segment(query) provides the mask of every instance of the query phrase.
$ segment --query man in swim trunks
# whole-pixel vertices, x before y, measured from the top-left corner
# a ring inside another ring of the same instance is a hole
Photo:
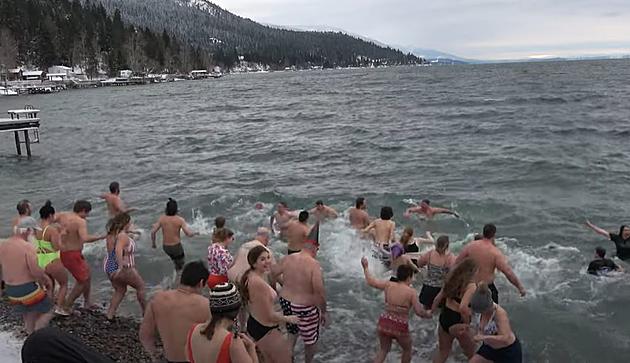
[[[280,296],[280,302],[285,316],[297,315],[299,319],[299,325],[287,324],[287,328],[293,348],[297,340],[297,333],[303,339],[305,348],[305,363],[312,363],[317,347],[321,325],[325,324],[327,308],[326,295],[321,267],[316,258],[319,247],[318,237],[319,233],[319,223],[316,223],[305,242],[301,252],[284,257],[272,270],[274,277],[282,276],[283,286]]]
[[[430,205],[430,201],[427,199],[423,199],[420,204],[414,207],[408,208],[404,214],[405,217],[410,217],[412,213],[418,214],[424,216],[428,219],[432,219],[436,214],[449,214],[459,218],[459,215],[455,212],[449,209],[432,207]]]
[[[274,234],[276,230],[275,226],[280,231],[279,238],[284,240],[286,238],[286,234],[289,223],[292,219],[296,218],[297,216],[295,211],[289,211],[288,206],[285,202],[278,202],[276,212],[272,216],[270,220],[270,227]]]
[[[588,264],[587,273],[595,275],[605,274],[612,271],[616,271],[623,272],[623,268],[616,264],[610,259],[605,258],[606,250],[602,247],[597,247],[595,250],[595,259]]]
[[[317,200],[315,204],[315,208],[313,208],[308,212],[315,217],[317,221],[322,221],[326,219],[335,219],[339,216],[336,210],[326,205],[321,200]]]
[[[173,199],[169,198],[166,207],[164,215],[160,216],[158,220],[153,226],[151,232],[152,247],[156,249],[156,234],[161,228],[163,239],[163,250],[172,260],[175,267],[177,277],[184,266],[185,260],[185,255],[180,236],[182,230],[188,238],[198,235],[198,233],[192,231],[184,219],[177,215],[178,211],[178,203]]]
[[[358,230],[362,230],[368,226],[371,221],[369,216],[367,212],[367,203],[365,198],[361,197],[356,199],[355,206],[350,209],[349,214],[349,220],[352,227]]]
[[[35,237],[35,231],[40,229],[38,223],[31,217],[22,217],[15,227],[14,235],[0,245],[0,264],[5,284],[5,292],[10,303],[14,305],[17,312],[22,314],[27,334],[46,326],[53,316],[52,310],[53,305],[44,288],[51,292],[52,282],[43,269],[38,266],[36,248],[32,242]]]
[[[496,227],[492,224],[486,224],[483,229],[483,239],[477,240],[471,242],[465,246],[457,257],[456,264],[468,257],[475,261],[479,268],[476,278],[476,282],[486,282],[492,294],[493,301],[498,304],[498,291],[494,283],[496,269],[502,272],[509,281],[518,289],[521,296],[525,297],[526,291],[522,284],[509,265],[506,258],[503,254],[495,245]]]
[[[270,240],[270,232],[268,228],[264,227],[260,227],[257,231],[255,239],[241,245],[237,253],[232,266],[228,271],[228,279],[237,286],[240,284],[242,276],[250,267],[247,257],[250,250],[257,246],[263,246],[270,254],[272,266],[275,264],[275,260],[272,251],[267,247]]]
[[[89,309],[93,307],[90,295],[91,285],[91,276],[89,267],[82,254],[82,251],[85,243],[90,243],[105,239],[107,235],[95,236],[88,234],[87,224],[86,219],[92,208],[91,204],[87,201],[83,200],[79,200],[74,205],[73,212],[65,212],[56,214],[56,220],[62,227],[62,248],[60,254],[60,258],[64,266],[72,275],[75,278],[76,282],[66,300],[65,310],[69,311],[77,298],[83,293],[85,307]]]
[[[109,186],[109,193],[101,194],[100,198],[105,200],[108,209],[109,217],[112,218],[119,214],[124,212],[129,213],[135,210],[132,208],[127,208],[125,204],[120,197],[120,187],[118,182],[112,182]]]
[[[157,331],[164,347],[164,355],[168,363],[188,362],[185,350],[187,334],[192,325],[208,321],[210,317],[210,311],[208,305],[208,299],[202,295],[202,290],[206,285],[209,273],[206,266],[200,261],[189,262],[184,266],[180,282],[177,289],[157,292],[147,306],[139,332],[140,340],[145,350],[154,362],[158,361],[155,332]]]
[[[307,222],[310,214],[306,211],[301,211],[298,217],[298,221],[293,220],[289,222],[286,232],[286,236],[288,243],[288,254],[291,254],[300,252],[303,244],[310,230],[310,227]]]

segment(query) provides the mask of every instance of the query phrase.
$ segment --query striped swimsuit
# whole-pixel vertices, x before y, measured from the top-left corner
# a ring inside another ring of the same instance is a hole
[[[115,245],[111,252],[109,252],[104,261],[104,271],[108,276],[117,271],[120,267],[116,258],[116,250]],[[123,251],[123,259],[128,256],[129,264],[130,268],[135,266],[134,256],[135,248],[135,241],[131,238],[129,238],[129,245],[127,249]],[[118,240],[115,242],[118,243]]]

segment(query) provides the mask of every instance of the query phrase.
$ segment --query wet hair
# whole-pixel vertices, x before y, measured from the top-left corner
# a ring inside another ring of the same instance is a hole
[[[299,222],[301,222],[303,223],[307,221],[309,217],[309,213],[306,211],[301,211],[299,214],[298,218]]]
[[[363,197],[358,197],[355,202],[355,207],[358,208],[362,207],[365,203],[365,198]]]
[[[396,273],[396,277],[399,282],[402,282],[413,276],[415,272],[411,267],[411,266],[405,264],[398,267]]]
[[[624,228],[628,228],[628,226],[626,225],[621,225],[620,228],[619,232],[619,236],[622,237]]]
[[[472,280],[478,269],[476,262],[470,258],[466,258],[454,267],[447,275],[443,286],[444,298],[461,298],[467,286]]]
[[[111,193],[115,194],[120,192],[120,186],[118,182],[113,182],[109,184],[109,189]]]
[[[595,253],[601,258],[604,258],[606,254],[606,249],[600,246],[599,246],[595,249]]]
[[[92,208],[91,203],[85,200],[80,200],[74,203],[73,210],[76,213],[84,212],[88,213],[91,212]]]
[[[168,198],[168,199],[165,210],[165,214],[168,216],[175,216],[178,212],[178,206],[177,201],[171,198]]]
[[[380,217],[381,219],[386,220],[390,220],[393,216],[393,210],[392,208],[388,206],[385,206],[381,208]]]
[[[25,215],[28,213],[30,205],[30,201],[25,199],[18,202],[18,203],[16,207],[17,210],[19,215]]]
[[[422,203],[426,203],[424,204],[430,205],[430,203],[431,203],[429,199],[424,199],[420,202]]]
[[[314,203],[319,206],[323,206],[324,204],[322,200],[318,200]]]
[[[222,216],[219,216],[215,218],[215,227],[218,228],[225,228],[226,218]]]
[[[448,236],[444,235],[440,235],[436,241],[436,248],[435,248],[438,253],[443,255],[445,253],[449,246],[450,241]]]
[[[128,213],[124,212],[117,215],[109,220],[106,227],[108,235],[114,236],[118,234],[123,231],[124,227],[131,222],[131,218]]]
[[[414,231],[412,227],[405,227],[402,234],[401,235],[400,239],[400,243],[405,247],[409,244],[414,234]]]
[[[188,263],[184,266],[181,274],[180,283],[185,286],[192,287],[197,287],[201,281],[205,287],[209,274],[208,270],[204,263],[200,260],[196,260]]]
[[[213,243],[218,243],[222,242],[231,237],[235,234],[234,233],[233,231],[227,228],[217,228],[214,232],[212,238]]]
[[[39,212],[40,218],[44,220],[47,219],[55,214],[55,210],[52,206],[51,200],[47,200],[44,205],[40,208]]]
[[[486,224],[483,229],[483,237],[487,239],[491,239],[495,237],[496,233],[497,230],[495,225],[493,224]]]
[[[254,270],[254,266],[260,256],[264,253],[270,253],[265,247],[259,245],[254,247],[248,252],[247,259],[249,266],[249,268],[243,275],[240,282],[241,290],[241,295],[243,303],[247,303],[250,299],[249,291],[247,285],[250,273]]]

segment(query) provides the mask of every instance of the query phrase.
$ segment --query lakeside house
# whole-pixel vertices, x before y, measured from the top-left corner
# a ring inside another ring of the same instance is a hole
[[[21,73],[21,77],[23,81],[35,81],[40,80],[40,81],[45,79],[44,74],[44,72],[39,70],[34,70],[36,71],[22,71]]]
[[[199,79],[208,78],[208,71],[206,70],[192,70],[190,73],[190,77],[193,79]]]

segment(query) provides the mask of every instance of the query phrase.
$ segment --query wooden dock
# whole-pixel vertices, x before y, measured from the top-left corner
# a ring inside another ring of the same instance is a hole
[[[35,109],[31,106],[25,106],[25,109],[9,110],[8,111],[10,118],[0,118],[0,133],[13,132],[17,153],[20,157],[22,154],[22,150],[21,145],[24,144],[26,149],[27,156],[30,158],[32,155],[31,148],[31,144],[35,143],[39,143],[39,135],[40,119],[37,117],[40,110]],[[19,137],[21,132],[23,140]]]

